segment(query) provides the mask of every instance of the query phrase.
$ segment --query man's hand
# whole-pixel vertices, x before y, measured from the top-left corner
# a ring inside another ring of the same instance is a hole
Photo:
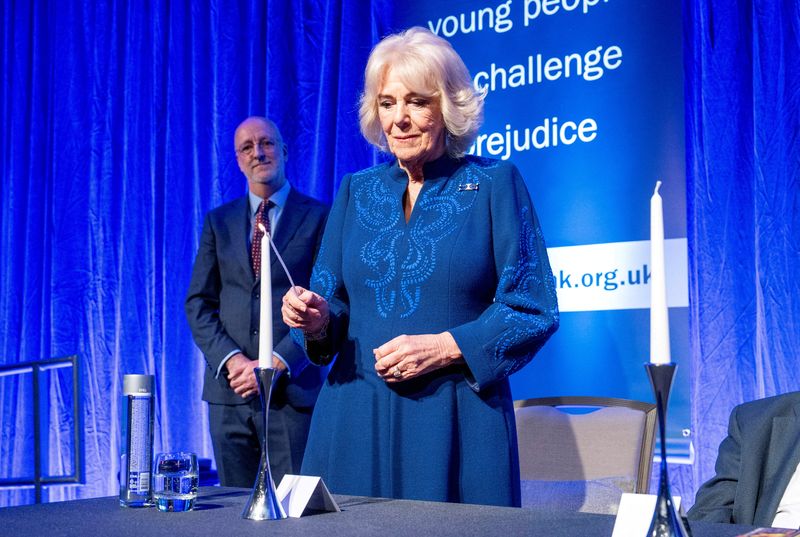
[[[258,366],[258,360],[251,360],[241,353],[237,353],[228,359],[225,365],[228,373],[227,375],[228,381],[232,389],[241,397],[246,398],[257,393],[257,385],[255,376],[253,369]]]
[[[237,353],[230,358],[225,364],[228,373],[227,377],[230,385],[238,395],[244,398],[257,394],[258,390],[254,368],[258,367],[258,360],[251,360],[241,353]],[[285,364],[273,354],[273,366],[276,370],[275,381],[286,369]]]
[[[273,367],[276,371],[276,373],[273,381],[273,385],[281,375],[285,372],[287,368],[283,361],[273,354]]]

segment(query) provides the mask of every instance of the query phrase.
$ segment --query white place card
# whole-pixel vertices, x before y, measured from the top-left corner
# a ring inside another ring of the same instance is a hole
[[[656,505],[657,495],[645,494],[623,493],[615,521],[612,537],[627,537],[646,536],[652,520]],[[680,507],[682,499],[678,496],[673,496],[673,503],[680,517],[681,512]]]
[[[325,512],[341,512],[340,508],[330,493],[321,477],[286,474],[281,481],[276,490],[278,499],[289,517],[298,518],[308,511]]]

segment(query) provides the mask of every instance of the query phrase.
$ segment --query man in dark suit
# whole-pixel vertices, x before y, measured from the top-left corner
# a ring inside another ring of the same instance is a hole
[[[286,146],[276,125],[265,117],[249,117],[237,127],[234,138],[238,166],[248,181],[248,194],[209,212],[206,217],[185,306],[187,317],[196,343],[205,355],[206,363],[203,398],[209,405],[210,430],[220,481],[223,486],[252,487],[260,461],[263,421],[253,369],[258,365],[259,294],[260,282],[253,260],[260,262],[260,232],[253,241],[257,222],[265,224],[297,285],[307,287],[315,254],[320,242],[327,214],[325,206],[291,188],[285,176]],[[299,473],[313,407],[326,370],[309,364],[302,349],[292,340],[280,314],[282,297],[291,285],[276,257],[271,255],[274,365],[280,375],[272,392],[269,421],[269,456],[273,477],[278,483],[285,473]]]
[[[800,391],[738,405],[731,413],[728,436],[721,442],[715,469],[717,474],[699,489],[694,505],[688,514],[688,519],[761,526],[796,528],[800,525],[800,410]]]

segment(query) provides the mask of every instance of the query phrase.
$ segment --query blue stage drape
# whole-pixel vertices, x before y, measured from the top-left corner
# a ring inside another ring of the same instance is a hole
[[[52,488],[48,500],[115,494],[117,487],[120,382],[124,373],[154,373],[158,390],[156,449],[190,449],[210,458],[205,405],[200,400],[203,360],[191,340],[182,305],[205,211],[244,193],[245,183],[235,164],[232,142],[235,125],[248,114],[267,114],[277,121],[289,146],[288,175],[298,189],[329,202],[343,174],[369,165],[375,157],[357,132],[356,104],[368,51],[392,23],[390,0],[291,1],[279,2],[193,0],[138,2],[71,0],[57,2],[0,2],[0,44],[3,82],[0,91],[0,365],[73,354],[82,356],[86,486]],[[688,220],[693,417],[697,460],[691,480],[695,489],[709,474],[733,404],[798,388],[800,334],[799,201],[800,9],[796,0],[685,0]],[[0,378],[0,477],[32,476],[31,392],[28,375]],[[62,370],[45,377],[47,473],[70,472],[69,432],[71,427],[69,373]],[[0,492],[0,505],[31,502],[31,491]]]
[[[358,132],[357,102],[368,52],[381,34],[387,9],[379,0],[301,1],[286,2],[193,0],[145,2],[69,0],[62,2],[3,1],[0,7],[2,60],[0,168],[2,172],[0,218],[0,365],[79,353],[83,369],[86,487],[53,487],[49,500],[116,494],[119,445],[119,397],[123,373],[154,373],[157,386],[156,449],[189,449],[211,458],[205,405],[200,400],[203,360],[194,346],[182,309],[205,212],[245,192],[246,183],[236,165],[232,139],[236,124],[250,114],[269,115],[278,123],[289,146],[288,177],[299,190],[329,202],[343,174],[370,165],[375,157]],[[33,477],[30,375],[0,377],[0,477]],[[44,383],[51,419],[46,431],[45,473],[71,473],[69,433],[72,423],[68,371]],[[0,505],[31,502],[31,490],[0,492]]]
[[[686,22],[687,189],[691,351],[693,359],[692,398],[696,463],[693,468],[695,488],[712,475],[718,444],[725,437],[731,407],[744,401],[800,389],[800,3],[796,0],[702,0],[684,2]]]

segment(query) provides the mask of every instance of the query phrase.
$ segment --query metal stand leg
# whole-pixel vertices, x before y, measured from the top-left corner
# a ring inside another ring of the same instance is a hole
[[[242,514],[242,518],[253,520],[272,520],[283,519],[288,517],[277,497],[275,485],[271,473],[268,454],[268,427],[269,411],[272,383],[276,370],[272,368],[255,368],[255,373],[258,385],[262,410],[264,417],[264,439],[263,448],[258,475],[251,494]]]

